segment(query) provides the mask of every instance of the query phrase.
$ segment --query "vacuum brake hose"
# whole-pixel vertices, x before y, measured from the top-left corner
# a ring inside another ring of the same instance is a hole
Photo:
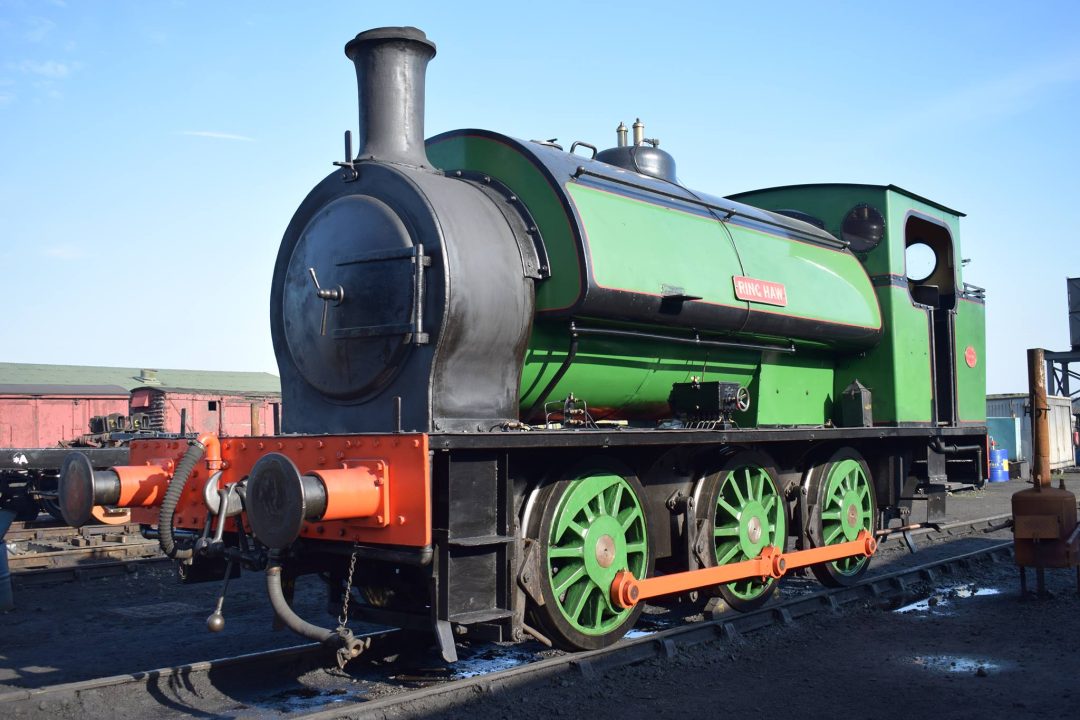
[[[193,553],[191,548],[178,549],[173,534],[173,523],[174,513],[181,497],[186,484],[195,466],[202,458],[206,449],[204,444],[198,440],[192,440],[188,449],[180,461],[174,474],[170,481],[163,501],[161,506],[158,520],[159,530],[159,543],[162,550],[168,557],[182,560],[191,558]]]
[[[281,577],[282,569],[279,560],[272,556],[266,572],[267,589],[269,598],[276,615],[291,631],[303,637],[322,643],[332,643],[339,639],[339,634],[334,630],[323,628],[308,622],[300,617],[292,610],[284,596]]]
[[[337,665],[342,668],[346,663],[360,654],[370,642],[370,638],[358,638],[343,625],[334,630],[323,628],[306,621],[294,612],[284,594],[282,586],[282,568],[279,550],[271,550],[266,575],[266,584],[269,598],[275,614],[287,628],[299,635],[336,649]]]

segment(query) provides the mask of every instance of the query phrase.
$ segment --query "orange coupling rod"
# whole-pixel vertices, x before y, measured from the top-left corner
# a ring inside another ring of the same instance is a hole
[[[660,596],[689,591],[750,578],[780,578],[787,572],[793,569],[860,555],[871,556],[876,550],[877,542],[868,531],[862,530],[854,540],[785,554],[774,546],[765,547],[759,556],[751,560],[637,580],[630,571],[621,571],[616,575],[610,590],[612,601],[617,607],[629,608],[641,601]]]

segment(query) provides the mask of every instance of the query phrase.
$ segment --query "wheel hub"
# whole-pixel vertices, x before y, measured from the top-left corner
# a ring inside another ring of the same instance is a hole
[[[763,506],[757,501],[750,501],[743,507],[740,519],[740,542],[742,551],[746,558],[756,557],[761,551],[768,539],[768,526],[769,518]]]
[[[762,533],[762,527],[761,520],[755,516],[750,519],[747,525],[747,534],[750,541],[756,545],[760,541]]]
[[[839,509],[840,513],[838,518],[844,539],[850,541],[856,538],[861,527],[860,506],[860,502],[858,494],[855,490],[850,490],[844,493]]]
[[[595,554],[598,565],[603,568],[608,568],[613,564],[616,554],[616,549],[615,542],[611,535],[605,534],[597,540],[595,548]]]

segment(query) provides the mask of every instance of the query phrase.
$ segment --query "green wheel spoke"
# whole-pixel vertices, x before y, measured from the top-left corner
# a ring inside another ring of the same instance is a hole
[[[567,529],[569,530],[581,538],[584,538],[587,532],[586,528],[580,525],[572,520],[567,522]]]
[[[843,533],[843,529],[841,525],[836,525],[828,530],[825,534],[823,539],[825,545],[829,545],[834,544],[834,540]]]
[[[839,521],[842,513],[840,509],[823,511],[822,510],[821,516],[822,520],[826,520]]]
[[[726,526],[722,527],[715,527],[713,533],[715,537],[737,537],[739,533],[739,530],[737,526]]]
[[[618,516],[625,486],[621,483],[615,486],[610,512],[611,515]]]
[[[844,490],[840,484],[838,484],[832,488],[827,499],[826,506],[833,506],[841,504]]]
[[[740,516],[740,511],[728,503],[727,503],[722,497],[718,499],[718,507],[723,508],[732,518],[737,520]]]
[[[729,487],[730,487],[735,496],[735,500],[740,507],[746,505],[746,499],[742,494],[737,478],[734,472],[729,475],[729,480],[724,484]]]
[[[748,501],[757,500],[754,488],[754,479],[750,468],[748,467],[743,469],[742,474],[742,487],[745,492],[745,496]]]
[[[580,583],[567,593],[566,601],[564,605],[570,618],[578,620],[594,587],[593,583]]]
[[[764,509],[767,513],[771,514],[778,501],[778,496],[770,494],[768,497],[763,500],[762,504]]]
[[[590,524],[596,520],[596,514],[590,506],[591,500],[582,506],[582,511],[585,516],[586,523]]]
[[[554,594],[559,597],[573,585],[586,576],[587,572],[584,564],[579,564],[572,572],[567,568],[562,569],[554,578],[558,583],[553,586]],[[565,573],[566,577],[562,577]]]
[[[737,542],[732,544],[730,548],[721,557],[718,550],[718,557],[717,561],[718,565],[724,565],[731,561],[740,551],[740,546]]]
[[[764,500],[765,490],[767,479],[766,472],[758,471],[758,489],[755,498],[760,502]]]
[[[642,518],[642,514],[640,508],[632,507],[623,511],[618,517],[619,523],[624,531],[628,530],[635,522]]]
[[[647,543],[643,541],[637,541],[635,542],[627,543],[626,548],[626,554],[645,553],[647,549]]]
[[[582,558],[584,554],[584,545],[569,545],[567,546],[558,546],[549,548],[548,553],[548,557],[553,559],[576,558]]]

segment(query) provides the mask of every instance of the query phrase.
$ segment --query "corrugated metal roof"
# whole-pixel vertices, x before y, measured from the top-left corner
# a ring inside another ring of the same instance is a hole
[[[237,390],[230,388],[214,388],[210,389],[185,387],[170,387],[153,385],[155,386],[139,386],[174,395],[205,395],[209,396],[222,395],[255,399],[280,396],[280,390],[267,391],[261,390]]]
[[[171,388],[184,388],[201,391],[243,392],[280,394],[280,379],[273,374],[261,372],[238,372],[167,369],[149,370],[133,368],[6,363],[0,362],[0,385],[68,386],[79,385],[116,385],[127,391],[140,386]]]
[[[87,397],[126,397],[129,391],[122,387],[115,385],[51,385],[17,384],[0,383],[0,396],[9,395],[23,396],[28,395],[57,395]]]

